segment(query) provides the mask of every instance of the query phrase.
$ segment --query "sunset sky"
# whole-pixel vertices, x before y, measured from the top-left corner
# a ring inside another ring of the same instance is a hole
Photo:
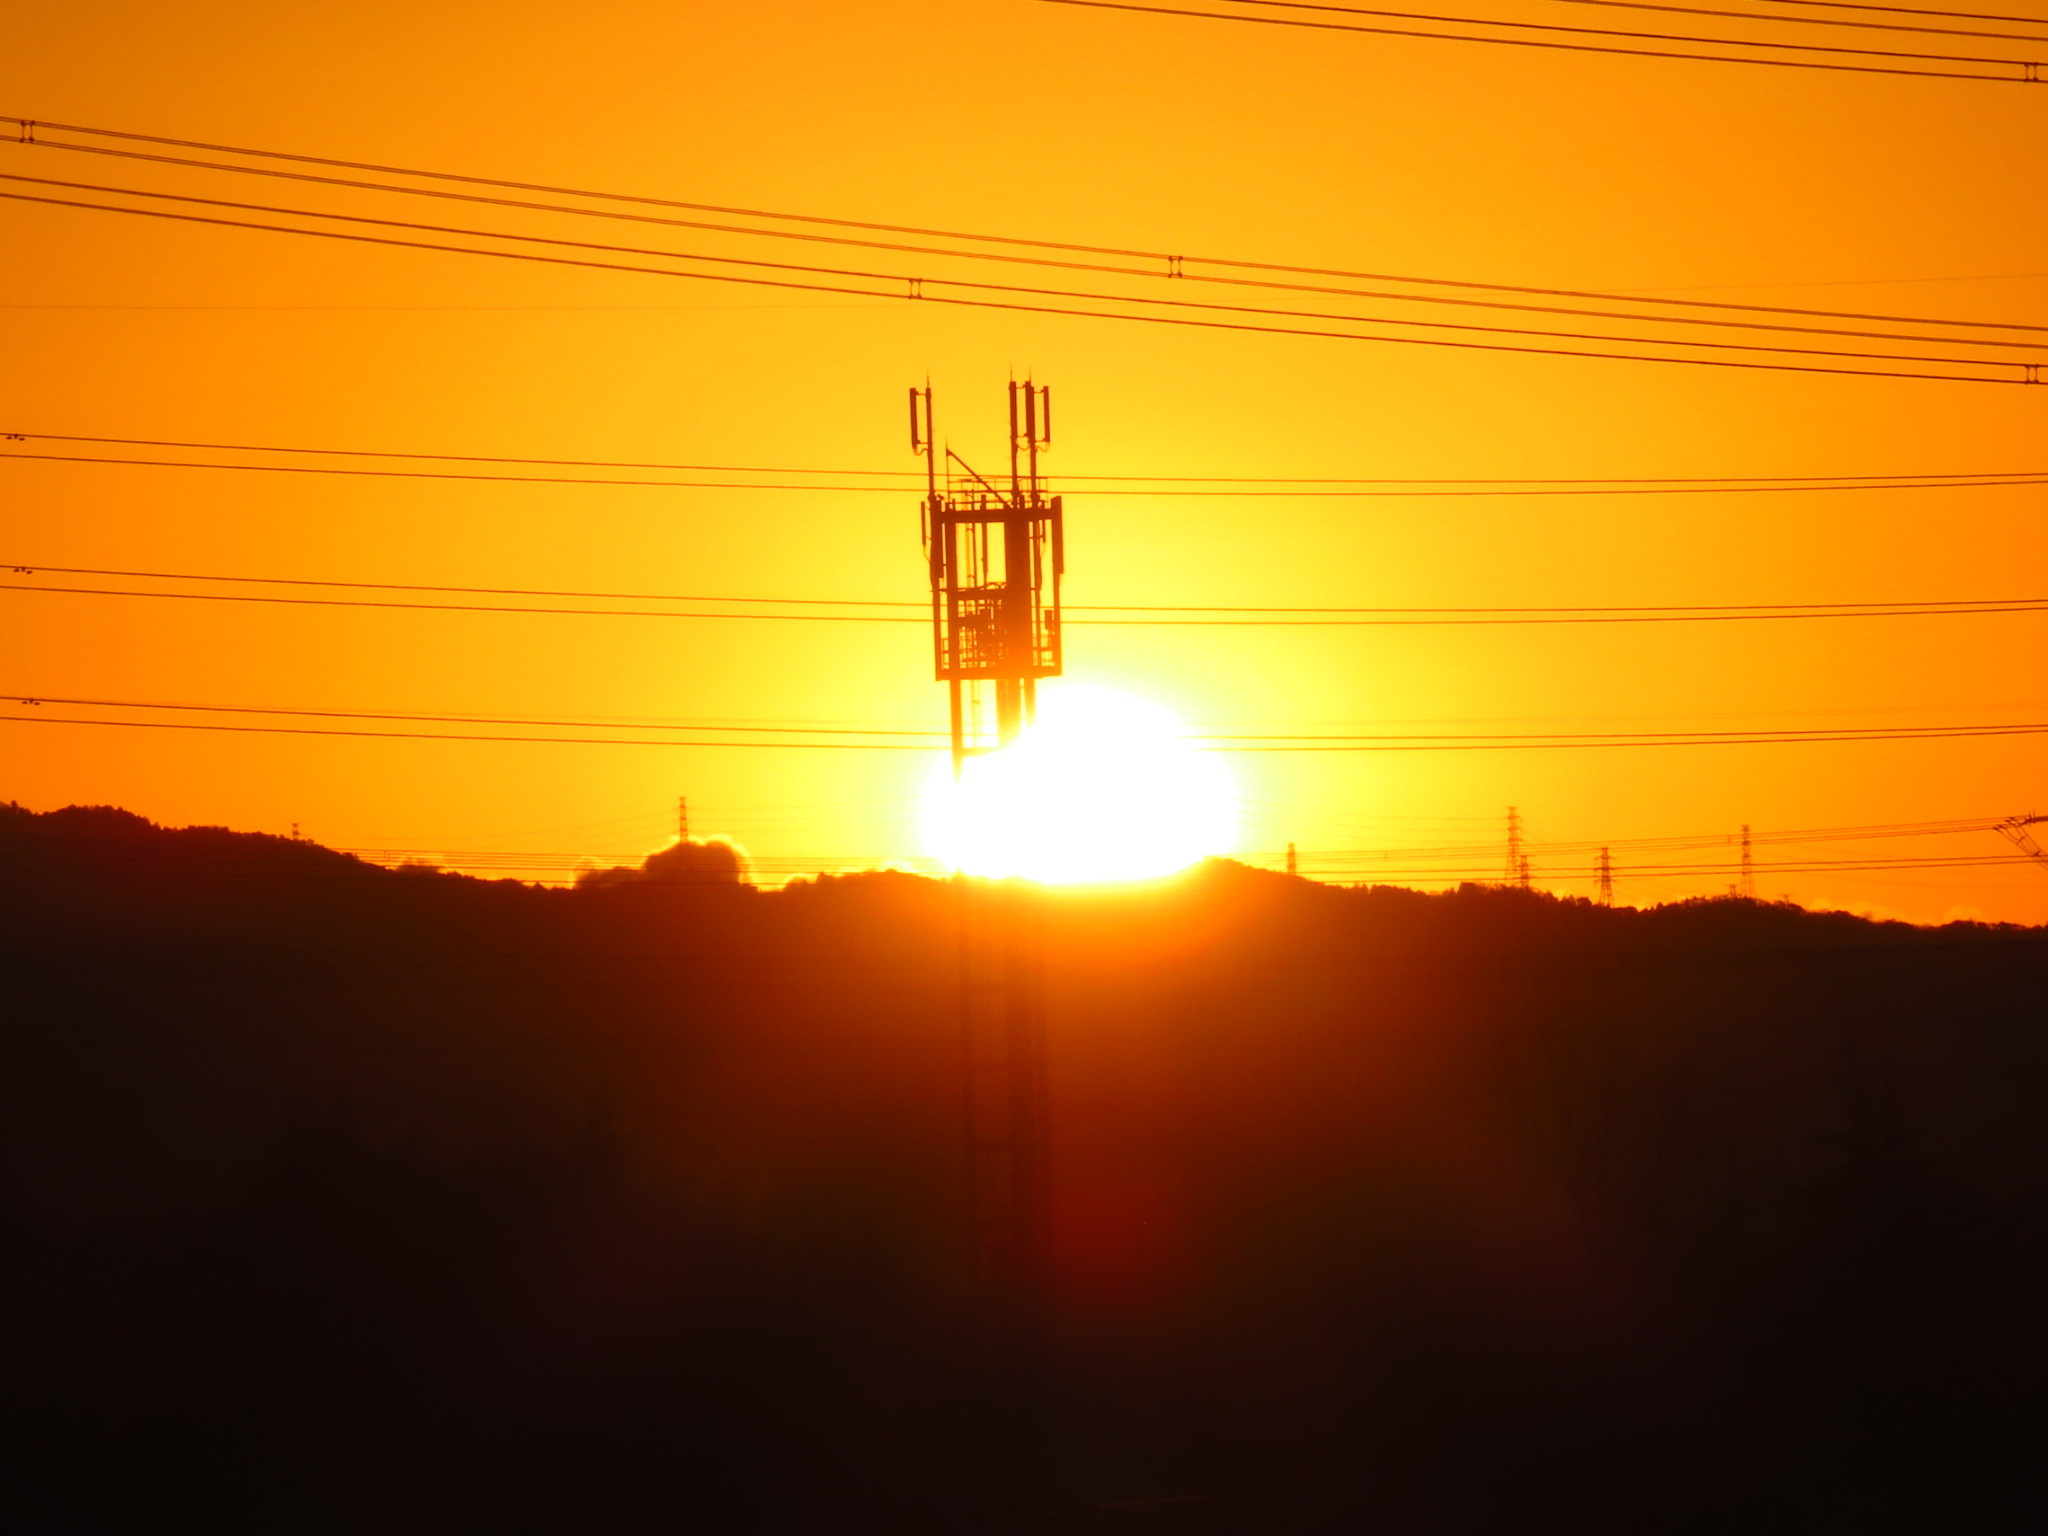
[[[2040,475],[2048,389],[1557,357],[994,311],[402,249],[0,201],[0,424],[6,453],[312,466],[308,457],[60,443],[48,437],[759,468],[788,490],[476,482],[0,459],[4,566],[484,588],[918,602],[925,596],[904,390],[931,379],[942,435],[977,465],[1002,461],[1004,381],[1028,375],[1054,389],[1072,604],[1407,607],[1837,604],[2024,598],[2041,590],[2045,481],[1965,488],[1516,496],[1167,496],[1064,476],[1304,477],[1427,480]],[[751,0],[746,4],[22,4],[9,6],[0,113],[52,123],[700,203],[1104,247],[1606,293],[2048,326],[2048,87],[1573,54],[995,0]],[[146,703],[618,724],[944,730],[925,627],[895,624],[361,609],[0,591],[0,688],[52,703],[2,704],[0,795],[40,810],[78,802],[486,867],[642,856],[673,830],[675,799],[758,858],[765,877],[919,859],[918,798],[941,752],[399,740],[49,723],[61,719],[320,725],[315,719],[138,710]],[[1944,863],[2012,854],[1989,823],[2048,805],[2048,735],[1901,742],[1229,754],[1244,806],[1239,857],[1333,879],[1412,878],[1400,849],[1445,849],[1444,878],[1495,876],[1508,805],[1525,817],[1537,884],[1590,897],[1593,845],[1612,844],[1620,898],[1637,903],[1726,890],[1733,834],[1977,821],[1947,836],[1758,845],[1758,893],[1903,917],[2048,920],[2048,866]],[[1345,627],[1086,625],[1067,633],[1067,675],[1158,701],[1200,735],[1574,734],[2013,725],[2048,721],[2044,613],[1741,622]],[[4,130],[0,174],[703,252],[740,251],[733,237],[492,210],[34,147]],[[942,265],[913,255],[754,240],[760,259],[896,273]],[[220,582],[14,574],[8,585],[225,593]],[[1650,20],[1533,1],[1486,14],[1660,30]],[[987,281],[1088,290],[1113,279],[1016,265]],[[1218,302],[1317,310],[1335,300],[1233,289]],[[0,181],[4,190],[144,207],[137,197]],[[1922,868],[1815,869],[1817,861],[1916,859]]]

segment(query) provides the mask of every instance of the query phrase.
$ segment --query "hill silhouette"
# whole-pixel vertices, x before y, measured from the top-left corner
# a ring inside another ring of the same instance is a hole
[[[2003,925],[1910,926],[1733,899],[1615,910],[1514,889],[1339,889],[1221,862],[1146,888],[1031,894],[1045,936],[1053,1112],[1053,1271],[1044,1477],[1029,1511],[1002,1510],[976,1475],[965,1311],[955,886],[888,872],[753,889],[722,854],[562,890],[375,865],[305,842],[210,828],[167,829],[113,808],[0,809],[0,946],[10,999],[0,1029],[0,1287],[13,1504],[46,1529],[146,1528],[176,1516],[273,1531],[1401,1531],[2019,1530],[2047,1513],[2035,1481],[2048,1366],[2048,933]]]

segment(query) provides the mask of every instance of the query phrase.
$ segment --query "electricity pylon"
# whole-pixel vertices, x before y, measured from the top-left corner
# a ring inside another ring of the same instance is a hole
[[[2048,868],[2048,854],[2026,829],[2032,825],[2048,822],[2048,818],[2034,813],[2024,816],[2014,816],[1995,824],[1994,829],[2014,844],[2024,854]]]

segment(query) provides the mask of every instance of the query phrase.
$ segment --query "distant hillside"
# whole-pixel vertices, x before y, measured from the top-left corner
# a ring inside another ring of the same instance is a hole
[[[189,1511],[231,1528],[454,1531],[999,1529],[964,1442],[962,1121],[956,944],[960,887],[896,873],[821,879],[763,893],[707,855],[563,890],[377,866],[304,842],[210,828],[165,829],[109,807],[36,814],[0,806],[0,1266],[18,1496],[90,1528],[134,1528]],[[1337,889],[1222,862],[1152,887],[1031,896],[1047,965],[1055,1190],[1054,1356],[1038,1530],[1340,1532],[1999,1529],[2031,1484],[2048,1389],[2048,932],[2007,926],[1908,927],[1732,899],[1618,910],[1511,889]]]

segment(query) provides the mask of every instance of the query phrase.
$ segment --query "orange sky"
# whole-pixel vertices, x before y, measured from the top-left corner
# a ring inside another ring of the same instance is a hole
[[[1492,281],[2048,323],[2048,90],[1593,57],[1135,17],[1007,0],[750,0],[750,4],[29,4],[10,5],[0,112],[188,138],[861,219]],[[783,466],[905,468],[903,388],[931,376],[944,430],[970,457],[999,458],[1002,384],[1014,369],[1054,385],[1060,422],[1052,472],[1419,477],[1942,473],[2042,469],[2045,390],[1766,374],[1193,331],[538,267],[0,203],[0,430],[218,442]],[[1071,602],[1418,605],[1821,602],[2026,595],[2039,579],[2041,488],[1846,494],[1354,501],[1068,497]],[[1147,695],[1213,731],[1773,728],[2048,719],[2037,616],[1798,623],[1377,630],[1073,629],[1069,675]],[[8,563],[489,586],[918,599],[923,589],[912,496],[482,485],[0,461]],[[944,702],[919,628],[426,614],[1,593],[2,688],[65,697],[531,717],[943,727]],[[775,867],[830,867],[914,855],[922,754],[371,741],[22,724],[0,728],[0,794],[36,808],[111,801],[163,820],[304,833],[337,847],[630,855],[657,844],[686,792],[699,830],[729,832]],[[1236,757],[1250,858],[1494,840],[1512,802],[1537,843],[1998,816],[2047,805],[2043,737],[1899,744]],[[1765,865],[1761,893],[1910,916],[2048,920],[2048,869],[1778,874]],[[4,145],[0,170],[291,203],[300,190]],[[1990,835],[1773,851],[1768,858],[2007,852]],[[1711,892],[1728,878],[1635,880],[1616,850],[1627,899]],[[1539,882],[1590,895],[1588,858],[1537,856]]]

